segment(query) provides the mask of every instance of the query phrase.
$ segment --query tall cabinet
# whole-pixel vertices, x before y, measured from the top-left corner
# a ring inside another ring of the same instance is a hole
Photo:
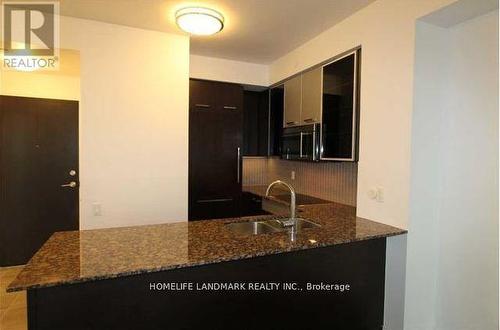
[[[242,85],[191,79],[190,84],[189,130],[189,220],[198,220],[238,216],[241,195],[242,177],[241,159],[242,151],[243,109],[243,89]]]

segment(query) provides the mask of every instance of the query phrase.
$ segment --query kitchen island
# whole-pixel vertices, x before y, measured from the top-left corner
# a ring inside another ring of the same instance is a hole
[[[354,216],[355,208],[340,204],[332,204],[304,206],[300,215],[322,226],[303,230],[292,242],[287,232],[256,235],[243,235],[233,232],[225,226],[229,223],[274,218],[274,215],[131,227],[55,233],[34,256],[19,275],[8,287],[8,291],[28,290],[28,329],[234,329],[274,329],[278,328],[299,329],[328,327],[342,329],[381,329],[383,321],[385,258],[385,237],[403,234],[407,231]]]

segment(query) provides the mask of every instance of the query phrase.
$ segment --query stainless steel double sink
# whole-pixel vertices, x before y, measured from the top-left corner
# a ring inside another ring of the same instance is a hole
[[[291,227],[287,227],[282,224],[282,221],[286,221],[291,219],[283,218],[278,219],[262,220],[253,221],[249,222],[244,222],[232,223],[226,224],[226,227],[231,230],[240,234],[251,235],[257,235],[270,233],[281,232],[289,231]],[[305,219],[301,218],[296,218],[297,224],[297,232],[301,231],[308,228],[320,227],[320,225]]]

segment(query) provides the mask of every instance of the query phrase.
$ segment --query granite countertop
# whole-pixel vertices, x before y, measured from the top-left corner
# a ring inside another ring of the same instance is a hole
[[[250,217],[174,223],[118,228],[60,232],[53,234],[8,287],[7,292],[69,284],[193,266],[281,253],[404,234],[404,230],[361,218],[355,216],[355,207],[332,203],[328,204],[306,206],[300,216],[317,222],[321,227],[306,229],[298,234],[297,239],[292,242],[286,232],[248,236],[235,233],[225,227],[225,223],[246,221],[277,217],[272,215]]]

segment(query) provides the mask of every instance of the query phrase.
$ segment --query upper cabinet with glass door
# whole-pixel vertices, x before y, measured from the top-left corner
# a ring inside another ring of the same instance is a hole
[[[321,141],[321,160],[348,161],[357,161],[358,148],[359,96],[359,60],[360,50],[357,50],[324,66],[323,65],[322,98],[322,118]]]

